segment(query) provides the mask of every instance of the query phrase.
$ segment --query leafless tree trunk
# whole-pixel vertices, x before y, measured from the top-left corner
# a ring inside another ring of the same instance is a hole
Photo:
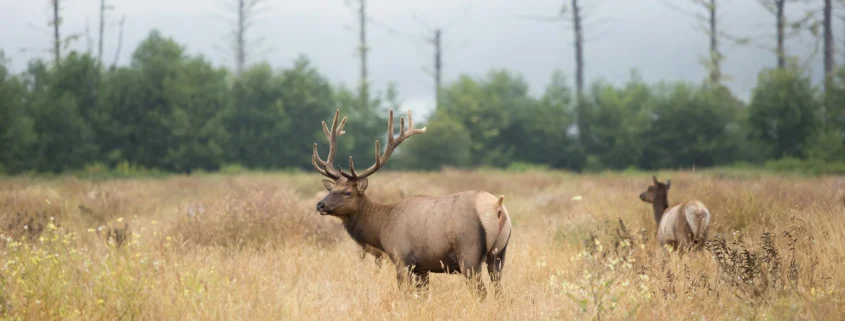
[[[522,15],[523,18],[547,22],[556,22],[571,23],[574,39],[573,43],[575,52],[575,83],[577,100],[580,101],[584,94],[585,62],[584,55],[585,45],[588,40],[586,36],[586,29],[592,29],[592,27],[587,27],[588,11],[579,0],[571,0],[565,2],[558,16],[530,16]]]
[[[236,75],[241,75],[245,70],[250,60],[254,54],[256,43],[251,42],[249,38],[249,32],[255,21],[255,16],[264,0],[233,0],[227,4],[226,8],[234,17],[226,18],[234,20],[230,25],[231,29],[225,50],[227,55],[231,54],[234,61],[234,67]]]
[[[441,103],[442,73],[442,42],[441,40],[442,30],[438,28],[434,32],[433,44],[434,46],[434,70],[435,92],[435,111],[439,108]]]
[[[124,16],[120,19],[119,25],[119,29],[117,45],[113,62],[111,68],[115,68],[119,60],[119,56],[121,51],[122,46],[123,34],[126,17]]]
[[[245,0],[237,0],[237,26],[235,31],[236,71],[238,75],[242,74],[245,68],[246,62],[246,40],[245,36],[246,30],[246,16],[247,16]]]
[[[62,40],[60,32],[61,19],[60,16],[60,0],[50,0],[51,7],[52,11],[52,20],[50,23],[53,28],[53,46],[54,62],[56,66],[60,65],[61,59]]]
[[[707,68],[708,74],[708,81],[712,84],[720,84],[728,78],[721,69],[721,63],[725,58],[721,50],[722,40],[726,40],[735,44],[744,45],[750,43],[749,39],[736,36],[721,30],[719,24],[719,4],[718,0],[689,0],[693,5],[704,12],[697,12],[688,10],[680,6],[677,2],[670,0],[659,0],[666,6],[696,21],[696,30],[700,31],[708,37],[709,45],[709,53],[706,57],[702,59],[702,64]]]
[[[85,27],[85,35],[86,49],[86,53],[90,54],[92,53],[92,49],[93,41],[91,35],[90,24],[90,20],[87,16],[86,18]]]
[[[368,68],[367,59],[368,51],[366,26],[367,22],[366,4],[366,0],[359,0],[359,6],[358,10],[359,20],[359,44],[360,66],[360,98],[362,103],[362,107],[367,107],[369,104],[369,99]]]
[[[717,19],[717,0],[710,0],[707,4],[709,19],[709,27],[710,49],[709,47],[711,69],[710,72],[710,82],[713,84],[718,84],[721,80],[721,62],[722,56],[719,50],[719,37]]]
[[[99,17],[99,27],[98,50],[98,55],[97,55],[99,63],[102,65],[103,61],[103,48],[105,25],[105,18],[106,4],[106,0],[100,0]]]
[[[782,69],[786,68],[788,55],[785,43],[787,39],[795,36],[804,32],[810,32],[817,42],[813,51],[807,59],[802,65],[806,65],[812,57],[816,55],[818,51],[819,40],[821,40],[819,29],[821,23],[816,19],[816,15],[810,12],[802,18],[790,21],[786,14],[786,5],[791,2],[797,2],[802,0],[758,0],[759,3],[772,14],[775,19],[776,41],[774,48],[770,46],[764,46],[765,48],[773,51],[776,55],[778,68]]]
[[[787,56],[785,46],[787,19],[785,15],[785,5],[789,0],[759,0],[757,1],[775,17],[776,39],[776,45],[774,49],[777,61],[777,65],[780,70],[786,68],[786,58]]]
[[[584,76],[583,41],[584,43],[583,34],[581,8],[579,7],[578,0],[571,0],[573,29],[574,34],[576,79],[576,93],[579,102],[583,98]]]
[[[832,75],[834,66],[834,39],[832,29],[832,0],[824,0],[823,18],[824,46],[824,70],[826,79]],[[825,81],[825,91],[827,91],[829,85],[828,81]]]
[[[777,46],[776,51],[778,68],[783,69],[786,67],[786,56],[784,44],[785,40],[785,32],[786,20],[784,11],[785,9],[785,0],[774,0],[776,7],[775,15],[776,19],[777,41]]]
[[[369,18],[365,20],[391,33],[403,36],[408,38],[415,42],[424,41],[427,45],[431,45],[433,49],[433,70],[427,67],[423,67],[423,71],[434,79],[435,101],[435,108],[441,107],[441,97],[443,66],[443,53],[444,49],[442,36],[444,32],[462,20],[469,12],[470,7],[466,7],[461,14],[450,22],[442,25],[439,27],[434,27],[422,20],[419,16],[412,14],[413,19],[415,20],[423,27],[432,34],[432,37],[424,37],[421,39],[416,35],[399,31],[382,23],[376,22]]]

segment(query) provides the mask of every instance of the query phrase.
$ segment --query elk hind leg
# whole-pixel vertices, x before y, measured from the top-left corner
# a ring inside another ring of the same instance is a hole
[[[498,252],[494,251],[488,253],[487,260],[487,267],[494,293],[498,297],[500,297],[502,293],[501,283],[502,271],[504,266],[505,260],[505,256],[507,248],[506,244],[505,247]]]
[[[414,278],[415,276],[415,281],[416,289],[424,291],[428,289],[429,283],[429,275],[431,275],[427,272],[413,272]]]
[[[475,294],[480,296],[482,298],[486,298],[486,288],[483,283],[481,276],[481,263],[480,255],[475,255],[471,256],[465,256],[459,265],[461,274],[465,276]]]

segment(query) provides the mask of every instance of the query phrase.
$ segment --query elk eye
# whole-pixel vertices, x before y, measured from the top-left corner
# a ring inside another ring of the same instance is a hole
[[[352,192],[351,191],[347,191],[343,194],[346,196],[351,196],[352,194]]]

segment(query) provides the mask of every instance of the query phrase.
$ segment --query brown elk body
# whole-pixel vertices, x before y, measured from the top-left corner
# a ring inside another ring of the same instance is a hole
[[[707,232],[709,228],[711,217],[710,212],[704,204],[697,200],[686,201],[670,207],[668,200],[668,191],[671,186],[671,180],[667,180],[665,184],[653,177],[653,184],[640,194],[640,199],[653,205],[655,219],[658,225],[657,236],[658,241],[661,246],[668,246],[674,250],[690,248],[700,249],[706,239]]]
[[[485,261],[495,290],[499,293],[501,275],[508,243],[511,233],[511,224],[507,209],[503,204],[504,196],[497,197],[484,191],[465,191],[439,197],[423,196],[408,197],[391,204],[381,204],[372,200],[365,194],[368,184],[367,177],[377,171],[389,158],[395,148],[408,137],[425,132],[425,128],[413,129],[410,111],[408,116],[409,130],[404,130],[404,118],[400,118],[400,137],[393,137],[393,113],[391,109],[388,121],[388,143],[384,154],[380,154],[379,141],[375,143],[376,163],[360,174],[356,172],[351,156],[349,160],[349,173],[333,166],[337,137],[345,133],[342,129],[346,121],[345,116],[338,126],[339,109],[335,116],[330,130],[323,121],[323,129],[329,141],[329,154],[325,162],[320,158],[315,143],[312,164],[319,173],[329,178],[322,181],[328,193],[315,207],[320,214],[339,217],[351,238],[364,248],[383,252],[395,265],[400,288],[406,283],[408,276],[412,275],[419,280],[417,286],[422,288],[428,284],[429,273],[460,273],[467,277],[483,295],[487,292],[480,278],[480,269]]]

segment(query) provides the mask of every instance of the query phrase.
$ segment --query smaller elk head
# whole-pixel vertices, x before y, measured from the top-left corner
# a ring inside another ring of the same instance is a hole
[[[640,195],[640,199],[645,202],[654,204],[657,201],[663,201],[667,200],[667,193],[670,188],[671,184],[671,180],[667,180],[665,184],[658,181],[654,175],[653,178],[653,184],[648,187],[646,191],[642,192]]]
[[[426,128],[414,129],[410,110],[408,114],[408,128],[406,132],[404,117],[400,117],[400,133],[398,137],[394,137],[393,109],[389,111],[388,126],[388,143],[384,153],[380,153],[380,145],[378,140],[375,141],[375,164],[360,173],[356,172],[352,156],[349,157],[349,173],[342,170],[338,164],[336,171],[333,164],[337,149],[337,137],[345,134],[343,127],[347,120],[345,116],[338,124],[339,111],[337,109],[330,130],[326,123],[322,122],[323,131],[329,142],[329,152],[326,162],[322,160],[318,153],[317,144],[313,146],[312,164],[318,173],[329,178],[321,180],[328,193],[316,206],[316,210],[322,215],[330,215],[342,217],[354,214],[358,211],[362,202],[365,198],[364,193],[368,185],[367,177],[373,174],[387,162],[395,148],[410,136],[425,132]]]

